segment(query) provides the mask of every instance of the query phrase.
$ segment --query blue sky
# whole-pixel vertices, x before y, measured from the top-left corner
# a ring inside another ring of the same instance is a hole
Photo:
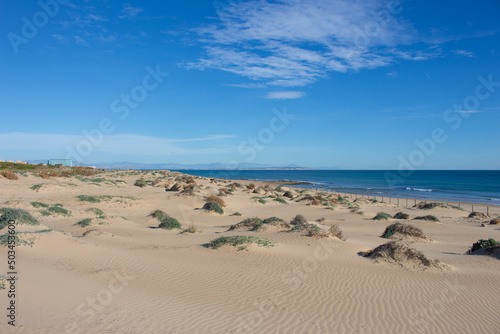
[[[500,1],[336,1],[328,0],[254,1],[138,1],[134,2],[43,0],[38,1],[0,1],[0,109],[0,159],[27,160],[67,157],[87,163],[122,161],[154,163],[263,163],[279,166],[293,163],[314,168],[324,167],[350,169],[500,169],[498,126],[500,122]]]

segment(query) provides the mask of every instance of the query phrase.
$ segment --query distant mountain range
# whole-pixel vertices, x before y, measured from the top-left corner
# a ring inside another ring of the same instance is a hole
[[[291,164],[286,166],[274,166],[266,164],[248,163],[229,164],[219,163],[197,164],[187,164],[165,163],[138,163],[125,161],[123,162],[112,162],[89,164],[85,164],[74,161],[72,165],[79,166],[93,166],[97,168],[108,169],[151,169],[174,170],[225,170],[229,169],[246,170],[309,170],[309,168],[299,166],[295,164]],[[40,163],[47,163],[47,161],[37,160],[32,160],[27,163],[37,164]]]

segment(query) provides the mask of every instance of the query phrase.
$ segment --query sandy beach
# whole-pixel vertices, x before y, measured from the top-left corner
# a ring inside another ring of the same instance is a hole
[[[498,333],[500,325],[500,262],[498,256],[465,254],[478,239],[500,239],[500,225],[489,222],[500,215],[500,207],[489,207],[489,216],[469,217],[471,204],[446,204],[430,208],[418,208],[412,199],[406,208],[404,200],[371,200],[349,196],[341,198],[336,194],[261,182],[220,180],[191,176],[169,171],[104,171],[95,175],[44,178],[27,171],[17,181],[0,177],[0,207],[25,210],[40,224],[16,223],[15,228],[20,243],[16,247],[16,327],[8,325],[9,286],[0,292],[2,310],[1,333],[473,333]],[[385,253],[366,258],[365,253],[394,240],[412,250],[408,258],[392,258]],[[397,222],[418,227],[426,238],[396,235],[389,239],[380,237],[388,226]],[[180,222],[181,228],[159,229],[162,216],[152,217],[156,209]],[[223,201],[222,214],[204,209],[207,197],[213,195]],[[218,238],[241,236],[251,244],[222,245],[210,242]],[[7,273],[8,249],[5,244],[0,249],[0,275]],[[400,211],[410,219],[372,219],[382,211],[392,217]],[[280,217],[272,223],[246,219]],[[331,234],[333,224],[342,232],[342,238]],[[486,206],[475,204],[475,211],[486,214]],[[413,219],[433,215],[438,221]],[[7,225],[0,234],[9,233]]]

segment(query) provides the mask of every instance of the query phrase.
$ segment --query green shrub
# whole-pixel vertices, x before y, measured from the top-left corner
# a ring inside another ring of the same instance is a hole
[[[236,212],[231,215],[232,216],[242,216],[242,214],[238,212]]]
[[[495,246],[499,246],[500,244],[500,242],[491,238],[489,239],[481,239],[477,242],[473,244],[473,246],[469,249],[468,253],[471,253],[475,251],[489,247]]]
[[[267,239],[251,236],[230,236],[228,237],[220,237],[209,242],[207,245],[208,248],[218,249],[224,245],[230,245],[238,248],[238,250],[246,250],[249,244],[255,244],[262,247],[273,247],[277,244]]]
[[[390,214],[382,212],[378,213],[374,218],[373,216],[373,220],[388,220],[392,218],[392,216]]]
[[[97,216],[99,217],[97,218],[105,218],[106,215],[105,214],[101,209],[95,208],[90,208],[85,211],[91,212]]]
[[[32,202],[30,203],[33,207],[38,208],[42,207],[44,208],[48,208],[49,206],[50,205],[40,202]]]
[[[78,195],[77,198],[81,201],[92,203],[98,203],[102,200],[98,197],[100,196],[94,196],[82,195]]]
[[[86,218],[74,224],[80,227],[86,227],[90,225],[92,221],[92,218]]]
[[[232,231],[234,230],[243,228],[250,229],[250,228],[255,229],[255,227],[262,224],[262,220],[256,217],[252,218],[248,218],[244,220],[239,223],[232,225],[229,227],[228,231]]]
[[[52,213],[65,215],[67,216],[71,215],[71,212],[65,209],[58,206],[54,206],[50,207],[46,210]]]
[[[149,184],[146,181],[142,180],[136,180],[134,184],[134,186],[143,187],[145,187]]]
[[[42,184],[36,184],[31,187],[29,188],[36,191],[37,191],[44,185]]]
[[[15,221],[16,224],[39,225],[39,222],[27,212],[23,210],[19,209],[7,208],[1,208],[0,211],[2,214],[0,217],[0,229],[1,229],[8,225],[10,221]]]
[[[171,217],[163,217],[162,221],[161,222],[158,227],[159,228],[170,230],[173,229],[181,229],[181,225],[175,218]]]
[[[203,209],[210,211],[212,211],[216,212],[220,214],[223,214],[224,212],[221,206],[216,202],[212,201],[207,201],[203,207]]]
[[[273,200],[279,202],[283,204],[289,204],[286,202],[287,201],[281,198],[276,198]]]

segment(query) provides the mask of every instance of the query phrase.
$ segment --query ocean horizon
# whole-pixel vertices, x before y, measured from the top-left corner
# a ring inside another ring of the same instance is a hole
[[[421,170],[409,171],[387,170],[176,170],[183,173],[197,176],[236,180],[241,179],[245,180],[301,182],[304,184],[292,185],[296,187],[317,188],[344,193],[402,198],[456,202],[474,203],[500,206],[500,171],[496,170]]]

